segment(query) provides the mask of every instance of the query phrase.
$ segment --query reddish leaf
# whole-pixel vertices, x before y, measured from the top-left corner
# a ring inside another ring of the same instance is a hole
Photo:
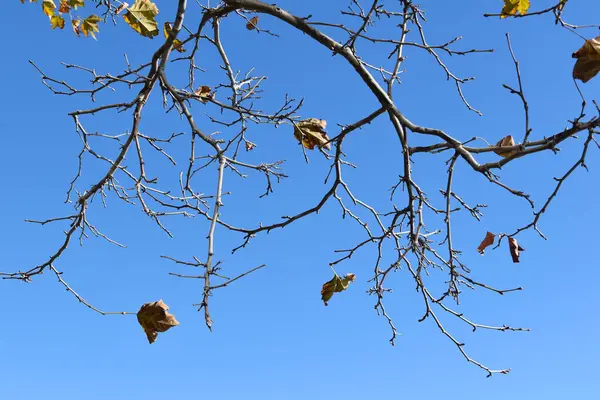
[[[495,238],[495,234],[492,233],[488,231],[485,237],[477,249],[478,252],[483,255],[485,251],[486,248],[494,243]]]
[[[520,261],[519,259],[521,251],[525,251],[518,243],[516,239],[509,237],[508,240],[510,253],[512,257],[514,263],[519,263]]]

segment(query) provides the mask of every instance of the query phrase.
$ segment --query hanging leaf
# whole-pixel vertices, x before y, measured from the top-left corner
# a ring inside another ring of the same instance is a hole
[[[495,238],[495,234],[492,233],[488,231],[485,237],[477,249],[478,252],[483,255],[485,251],[486,248],[494,243]]]
[[[530,6],[530,0],[504,0],[504,5],[501,12],[501,18],[504,18],[518,14],[523,15],[527,14],[527,12]]]
[[[312,151],[316,146],[323,147],[328,150],[332,149],[329,142],[329,138],[324,130],[326,126],[326,121],[313,118],[309,118],[294,125],[294,135],[297,140],[301,142],[304,147]]]
[[[59,13],[67,13],[70,11],[71,7],[68,3],[67,0],[61,0],[60,4],[59,5],[59,10],[58,8]],[[64,27],[64,24],[63,25]]]
[[[600,36],[593,39],[587,40],[581,48],[571,55],[572,57],[577,59],[573,69],[573,78],[578,79],[586,83],[600,72]]]
[[[56,7],[56,6],[53,0],[43,0],[42,5],[43,12],[50,18],[54,15]]]
[[[186,51],[183,47],[182,43],[179,39],[175,39],[173,43],[173,48],[177,51],[182,53]],[[172,30],[172,27],[170,23],[166,22],[165,21],[163,31],[165,38],[168,38]]]
[[[512,257],[513,262],[515,263],[519,263],[520,261],[519,259],[521,250],[522,251],[526,251],[520,245],[519,247],[517,240],[509,236],[508,240],[510,253]]]
[[[83,7],[84,5],[84,0],[68,0],[68,3],[72,8],[76,9],[79,7]]]
[[[161,300],[160,301],[143,304],[137,314],[138,321],[146,333],[149,343],[152,344],[156,339],[159,332],[164,332],[173,327],[179,325],[179,323],[173,315],[168,312],[169,307]]]
[[[129,8],[127,10],[123,17],[126,22],[136,31],[143,36],[151,38],[159,34],[158,25],[155,19],[159,11],[156,5],[149,0],[136,0],[134,4]]]
[[[343,291],[347,289],[349,285],[349,283],[355,281],[355,274],[349,273],[343,278],[340,278],[336,273],[333,278],[322,286],[321,295],[323,301],[326,307],[328,304],[327,302],[330,300],[334,293]]]
[[[102,18],[94,14],[93,14],[88,17],[84,19],[79,27],[80,31],[86,36],[91,35],[95,40],[96,38],[95,33],[99,32],[98,23],[102,21]]]
[[[255,16],[251,18],[246,25],[246,29],[251,30],[257,29],[257,26],[259,18],[258,16]]]
[[[74,19],[70,22],[72,23],[72,28],[75,34],[78,36],[80,35],[81,31],[80,27],[81,21],[80,19]]]
[[[50,19],[52,29],[58,28],[63,29],[65,24],[65,21],[63,17],[59,15],[53,15]]]
[[[515,142],[513,136],[509,135],[501,139],[495,146],[498,147],[511,147],[515,146]],[[498,149],[493,152],[505,158],[509,157],[516,153],[517,149],[513,149],[507,150]]]
[[[214,94],[209,86],[201,86],[195,91],[195,95],[199,96],[201,102],[206,103],[208,99],[212,99],[214,98]]]
[[[256,144],[252,142],[248,141],[245,141],[245,147],[246,151],[250,151],[254,149],[256,146]]]

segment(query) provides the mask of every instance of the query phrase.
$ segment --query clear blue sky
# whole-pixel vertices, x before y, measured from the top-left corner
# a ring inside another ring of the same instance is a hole
[[[528,219],[527,205],[485,185],[481,179],[459,166],[455,191],[471,202],[489,202],[484,221],[478,225],[465,216],[455,221],[455,242],[476,277],[500,287],[524,286],[525,291],[498,296],[483,292],[465,293],[460,309],[480,323],[530,327],[531,333],[475,332],[448,319],[444,319],[471,355],[492,368],[512,368],[511,374],[485,379],[485,373],[467,362],[429,320],[418,324],[424,307],[406,270],[392,276],[393,293],[387,297],[387,307],[402,335],[391,348],[387,325],[373,310],[374,299],[366,294],[374,258],[373,249],[365,250],[337,268],[339,273],[356,272],[358,281],[323,307],[319,287],[332,276],[328,264],[335,256],[333,250],[356,244],[360,231],[348,221],[341,221],[335,204],[296,225],[258,238],[244,252],[229,254],[241,238],[219,230],[216,255],[230,276],[265,262],[268,267],[219,291],[210,299],[215,330],[211,334],[192,304],[201,301],[201,281],[172,278],[167,272],[194,273],[158,258],[163,254],[185,259],[206,254],[206,222],[200,219],[166,221],[176,238],[170,241],[140,210],[110,198],[106,210],[94,203],[89,217],[106,233],[129,246],[123,250],[96,239],[73,245],[57,264],[70,284],[95,306],[110,311],[137,311],[142,303],[164,299],[182,325],[162,335],[150,346],[134,316],[99,316],[77,303],[48,272],[30,283],[0,280],[0,301],[4,304],[0,340],[0,400],[49,399],[334,399],[397,398],[502,399],[594,399],[600,394],[597,308],[599,304],[597,247],[599,159],[597,147],[590,147],[589,172],[578,170],[540,224],[549,241],[528,232],[519,237],[525,251],[519,264],[512,264],[504,246],[482,257],[474,250],[487,231],[510,232]],[[100,72],[120,72],[125,51],[133,65],[146,61],[163,38],[143,39],[123,24],[102,26],[98,41],[75,37],[68,31],[51,31],[38,4],[25,5],[7,0],[0,18],[5,46],[0,72],[4,94],[0,122],[2,141],[0,203],[2,271],[24,269],[44,261],[60,244],[62,226],[41,227],[23,222],[26,218],[41,219],[68,214],[72,209],[63,198],[75,171],[79,141],[67,112],[90,105],[90,100],[52,96],[27,60],[33,60],[49,74],[84,85],[86,76],[62,68],[60,61],[96,68]],[[481,17],[484,12],[499,12],[502,1],[467,1],[461,2],[421,1],[430,19],[425,26],[432,44],[463,36],[458,48],[493,47],[495,53],[445,59],[456,74],[478,77],[464,88],[470,102],[485,113],[483,118],[467,111],[443,73],[424,52],[409,50],[398,92],[400,108],[415,122],[444,129],[462,140],[479,135],[495,142],[508,133],[521,134],[523,113],[517,99],[500,86],[516,82],[503,34],[510,30],[531,108],[534,139],[562,130],[580,105],[571,77],[572,55],[583,40],[555,26],[550,17],[505,21]],[[247,31],[238,16],[223,21],[223,39],[235,68],[268,75],[263,108],[273,110],[286,93],[306,101],[301,115],[327,119],[331,132],[371,112],[377,105],[348,66],[319,46],[267,16],[260,24],[282,35],[279,39]],[[289,179],[276,187],[276,195],[260,200],[262,177],[243,181],[229,174],[224,187],[235,194],[225,200],[224,217],[245,226],[296,212],[321,197],[328,164],[314,153],[307,167],[289,128],[274,129],[253,128],[249,137],[260,146],[250,155],[253,160],[287,159]],[[347,139],[348,159],[360,166],[346,178],[358,196],[377,205],[383,202],[397,175],[400,153],[391,127],[383,120]],[[582,138],[564,144],[559,158],[548,154],[533,160],[513,162],[502,174],[503,179],[530,192],[539,205],[552,189],[553,179],[578,158]],[[280,5],[301,16],[312,14],[315,20],[335,19],[349,1],[286,1]],[[175,116],[161,114],[158,92],[142,122],[142,130],[162,137],[186,128]],[[415,156],[414,175],[437,203],[445,155],[431,161]],[[571,23],[600,23],[600,3],[586,0],[572,3],[565,16]],[[87,121],[89,129],[117,135],[130,128],[125,118],[101,115]],[[185,139],[171,147],[182,165],[168,169],[156,156],[151,170],[173,183],[188,154]],[[202,60],[207,84],[213,85],[223,78],[212,49]],[[81,190],[103,172],[104,165],[91,163],[85,168]],[[363,56],[373,64],[384,63],[388,52],[364,46]],[[171,18],[175,1],[158,0],[161,22]],[[600,77],[582,86],[589,101],[599,92]],[[198,184],[207,193],[214,189],[214,171]],[[216,130],[197,106],[197,120],[207,131]],[[548,0],[531,0],[534,10],[553,4]],[[115,98],[127,99],[132,93],[121,90]],[[189,22],[198,21],[198,14],[188,13]],[[106,154],[115,154],[115,147],[105,147]],[[99,104],[112,98],[102,95]]]

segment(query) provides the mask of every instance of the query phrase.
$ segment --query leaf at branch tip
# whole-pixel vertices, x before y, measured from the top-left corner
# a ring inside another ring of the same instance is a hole
[[[477,249],[477,250],[482,256],[484,253],[486,248],[494,243],[495,238],[495,234],[491,232],[488,231],[485,237]]]
[[[508,240],[510,253],[512,257],[513,262],[515,263],[519,263],[520,261],[519,259],[521,251],[525,251],[518,243],[516,239],[509,237]]]
[[[59,13],[67,13],[70,11],[71,7],[68,3],[67,0],[61,0],[60,4],[59,5],[59,10],[58,8]]]
[[[251,30],[257,29],[257,26],[259,18],[258,16],[255,16],[251,18],[246,25],[246,29]]]
[[[84,5],[84,0],[68,0],[68,3],[72,8],[76,9],[79,7],[83,7]]]
[[[164,332],[173,327],[179,325],[179,323],[173,315],[168,312],[169,307],[161,300],[160,301],[143,304],[137,314],[138,321],[146,333],[149,343],[152,344],[156,339],[159,332]]]
[[[199,96],[201,102],[206,103],[208,99],[212,99],[214,98],[214,94],[215,93],[211,92],[211,87],[203,85],[205,86],[201,86],[195,91],[195,95]]]
[[[326,307],[328,304],[327,302],[330,300],[334,293],[343,291],[347,289],[349,285],[349,283],[355,281],[355,274],[349,273],[343,278],[340,278],[336,273],[333,278],[322,286],[321,295],[323,301]]]
[[[252,142],[248,141],[245,142],[245,147],[246,151],[249,151],[253,150],[256,146],[256,144]]]
[[[530,6],[530,0],[504,0],[504,5],[501,12],[501,18],[504,18],[518,14],[523,15],[527,14],[528,10]]]
[[[56,6],[53,0],[43,0],[42,5],[43,12],[50,18],[54,15],[56,7]]]
[[[586,83],[600,72],[600,36],[593,39],[587,40],[581,48],[571,55],[572,57],[577,59],[573,69],[573,78],[578,79]]]
[[[149,0],[136,0],[135,2],[127,11],[123,16],[124,20],[136,31],[144,37],[152,38],[159,34],[158,25],[155,18],[159,11],[156,5]]]
[[[102,21],[102,18],[94,14],[92,14],[86,18],[82,21],[79,27],[80,31],[86,36],[91,35],[95,40],[96,38],[95,33],[99,32],[98,23]]]
[[[173,43],[173,48],[177,51],[182,53],[186,51],[183,47],[182,43],[179,39],[175,39]],[[168,39],[169,35],[170,34],[172,30],[172,26],[169,22],[165,22],[163,32],[166,39]]]
[[[63,29],[65,25],[65,21],[63,17],[59,15],[53,15],[50,19],[52,29],[58,28]]]
[[[78,36],[80,35],[81,31],[80,27],[81,21],[80,19],[74,19],[70,22],[72,23],[72,28],[75,34]]]
[[[301,121],[294,126],[294,135],[296,139],[302,143],[303,147],[312,150],[316,147],[323,147],[328,150],[332,149],[329,142],[329,138],[324,130],[326,127],[326,121],[313,118],[308,118],[307,120]]]
[[[498,147],[511,147],[515,146],[515,142],[513,136],[509,135],[501,139],[495,146]],[[514,149],[510,150],[506,150],[498,149],[499,150],[494,150],[495,153],[505,158],[512,156],[517,151]]]

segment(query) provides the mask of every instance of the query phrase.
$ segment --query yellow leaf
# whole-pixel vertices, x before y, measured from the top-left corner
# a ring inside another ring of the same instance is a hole
[[[50,18],[52,30],[53,29],[57,28],[63,29],[65,24],[65,21],[63,17],[59,15],[54,15]]]
[[[175,39],[173,43],[173,48],[178,51],[182,53],[186,51],[183,47],[182,43],[179,39]],[[163,31],[165,38],[168,38],[172,30],[171,24],[167,22],[165,22]]]
[[[137,314],[138,321],[146,333],[149,343],[152,344],[156,339],[159,332],[164,332],[172,327],[180,324],[173,315],[168,312],[168,306],[161,300],[160,301],[143,304]]]
[[[95,33],[99,32],[98,23],[102,21],[102,18],[98,16],[93,14],[83,20],[79,28],[84,35],[85,36],[91,35],[95,40],[96,38]]]
[[[84,0],[68,0],[68,4],[75,9],[76,9],[79,7],[83,7],[84,5]]]
[[[54,15],[54,11],[56,8],[56,6],[53,0],[43,0],[42,5],[43,12],[50,18]]]
[[[505,18],[511,16],[513,16],[517,14],[524,15],[526,14],[530,6],[530,0],[504,0],[504,4],[503,8],[501,12],[501,18]]]
[[[573,53],[572,57],[577,59],[573,69],[573,78],[578,79],[586,83],[600,72],[600,36],[593,39],[587,40],[581,48],[577,52]]]
[[[515,142],[513,136],[509,135],[501,139],[496,145],[496,147],[511,147],[515,146]],[[512,156],[516,151],[515,149],[509,150],[497,149],[499,150],[493,150],[496,154],[506,158]]]
[[[326,307],[328,305],[327,303],[336,292],[341,292],[347,289],[349,285],[349,283],[355,281],[355,274],[349,273],[343,278],[341,278],[336,273],[333,278],[329,281],[324,284],[321,291],[322,299]]]
[[[313,118],[308,118],[307,120],[301,121],[294,126],[294,135],[297,140],[300,141],[305,148],[312,150],[317,146],[326,148],[327,150],[331,150],[331,145],[329,142],[329,138],[324,130],[326,126],[326,121]]]
[[[129,9],[128,7],[127,12],[123,17],[124,19],[132,28],[143,36],[152,38],[158,34],[158,25],[155,18],[159,11],[155,4],[148,0],[136,0],[134,4]]]
[[[195,92],[196,95],[200,97],[200,102],[201,100],[205,104],[208,99],[213,99],[215,94],[211,92],[211,88],[208,86],[200,86]]]
[[[74,19],[70,22],[72,22],[72,28],[74,32],[77,36],[79,36],[81,31],[80,28],[81,20],[79,19]]]

